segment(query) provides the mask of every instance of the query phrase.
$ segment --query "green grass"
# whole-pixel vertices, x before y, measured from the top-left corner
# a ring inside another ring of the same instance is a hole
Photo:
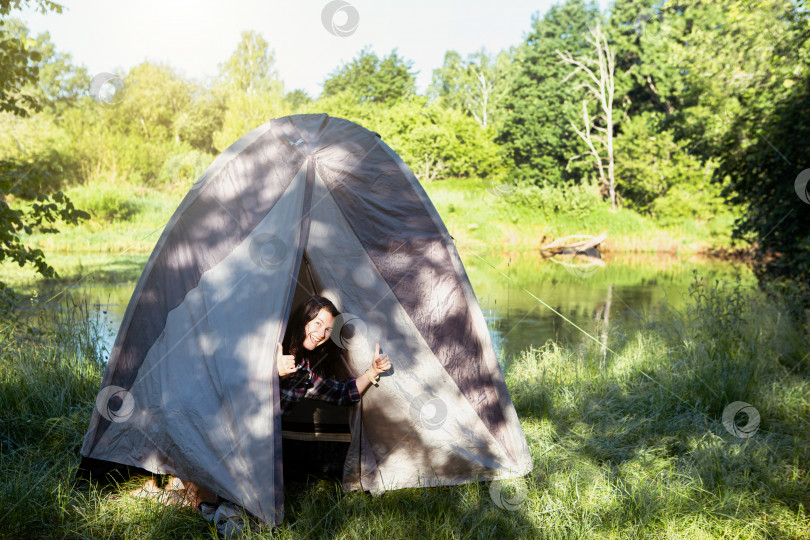
[[[88,211],[92,217],[75,225],[59,224],[60,233],[23,235],[24,241],[32,247],[41,249],[45,254],[47,262],[59,273],[62,283],[69,284],[88,281],[106,283],[121,281],[132,281],[137,279],[162,232],[184,195],[180,193],[168,193],[154,189],[117,184],[96,183],[71,187],[66,192],[77,207]],[[0,280],[18,289],[30,291],[38,277],[31,266],[20,267],[10,263],[2,263],[0,267]]]
[[[639,332],[612,334],[606,351],[599,346],[564,349],[552,343],[525,351],[508,364],[507,382],[533,457],[534,471],[523,480],[525,491],[513,485],[505,490],[517,507],[511,512],[494,504],[489,484],[392,491],[379,497],[344,492],[334,481],[287,485],[285,522],[271,532],[274,538],[752,538],[807,538],[810,534],[810,473],[810,362],[807,347],[810,331],[807,312],[799,319],[786,299],[740,286],[695,282],[688,307],[651,318]],[[73,480],[80,449],[103,368],[94,344],[103,329],[83,305],[44,310],[0,333],[0,536],[93,538],[212,537],[211,528],[197,513],[130,498],[126,493],[135,483],[100,491],[79,486]],[[747,401],[759,411],[762,420],[757,434],[747,440],[730,435],[720,421],[724,407],[734,401]],[[268,538],[271,531],[263,530],[250,536]]]
[[[667,252],[678,253],[702,251],[710,247],[727,247],[731,245],[730,235],[733,215],[727,214],[707,219],[687,219],[666,226],[626,208],[621,208],[613,212],[607,203],[602,201],[595,186],[581,186],[566,188],[521,188],[489,185],[486,181],[475,178],[456,178],[422,184],[457,243],[478,249],[496,246],[507,251],[535,250],[554,239],[570,235],[607,233],[606,249],[619,252]]]
[[[505,189],[476,178],[456,178],[423,184],[458,246],[478,250],[533,251],[553,239],[572,234],[609,234],[604,248],[616,252],[655,252],[694,253],[710,247],[729,247],[732,215],[719,216],[708,221],[688,220],[666,227],[625,208],[613,213],[590,186],[562,189]],[[177,190],[168,192],[140,186],[99,181],[71,187],[66,192],[77,207],[89,211],[91,218],[76,225],[57,224],[60,234],[34,234],[23,237],[31,246],[41,249],[57,271],[64,276],[75,278],[81,270],[81,258],[104,265],[100,257],[108,256],[110,261],[119,256],[148,256],[184,194]],[[36,278],[31,268],[19,269],[5,263],[0,266],[1,278],[15,286],[30,282]],[[134,279],[130,272],[122,279]]]

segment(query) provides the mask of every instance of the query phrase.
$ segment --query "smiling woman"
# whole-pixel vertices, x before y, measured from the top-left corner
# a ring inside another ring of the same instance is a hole
[[[288,414],[299,400],[306,398],[316,399],[339,405],[349,405],[357,402],[370,385],[377,384],[379,374],[390,369],[391,365],[387,355],[381,354],[377,343],[371,367],[358,378],[351,378],[335,341],[330,339],[336,317],[341,314],[331,301],[321,296],[312,296],[298,309],[291,319],[283,342],[280,346],[277,356],[282,414]]]

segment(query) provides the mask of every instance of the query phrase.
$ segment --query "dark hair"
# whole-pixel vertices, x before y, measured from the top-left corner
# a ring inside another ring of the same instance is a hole
[[[313,295],[300,305],[291,315],[282,344],[285,354],[295,355],[296,364],[301,364],[304,359],[308,360],[312,371],[324,377],[342,381],[352,376],[346,368],[340,349],[335,341],[328,339],[311,351],[302,346],[305,336],[305,327],[311,320],[315,319],[321,309],[325,309],[336,319],[341,313],[330,300],[321,296]]]

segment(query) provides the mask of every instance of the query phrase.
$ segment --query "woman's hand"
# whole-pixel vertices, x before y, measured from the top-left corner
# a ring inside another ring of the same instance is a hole
[[[295,373],[298,369],[295,362],[295,357],[292,355],[284,355],[283,352],[282,344],[278,342],[277,357],[277,365],[279,377],[285,377]]]
[[[389,358],[387,354],[380,354],[380,347],[379,343],[375,343],[375,352],[371,367],[370,369],[374,374],[376,376],[390,369],[391,367],[391,363]]]

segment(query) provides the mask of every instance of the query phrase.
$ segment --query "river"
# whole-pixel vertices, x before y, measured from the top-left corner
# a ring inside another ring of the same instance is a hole
[[[605,254],[604,265],[566,266],[563,261],[555,262],[528,254],[508,256],[477,253],[462,249],[461,256],[484,315],[497,353],[503,364],[507,363],[526,348],[543,346],[549,339],[568,346],[576,346],[592,339],[602,342],[607,331],[630,331],[646,316],[659,310],[664,303],[674,309],[682,309],[687,301],[690,284],[696,279],[753,282],[750,269],[740,264],[696,257],[688,258],[658,254],[633,255],[623,254]],[[91,307],[90,313],[104,328],[103,347],[109,351],[135,285],[133,281],[112,285],[87,283],[73,289],[74,298],[84,298]]]

